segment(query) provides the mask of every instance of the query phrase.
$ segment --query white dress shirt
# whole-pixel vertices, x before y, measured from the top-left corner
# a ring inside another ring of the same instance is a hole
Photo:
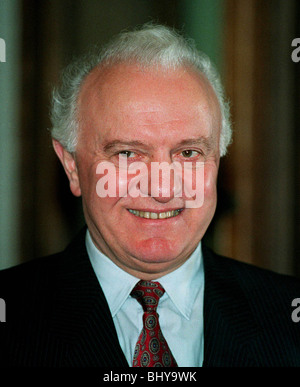
[[[203,320],[204,276],[201,241],[191,256],[181,267],[157,280],[164,287],[165,291],[159,302],[157,310],[161,329],[179,367],[201,367],[203,362],[204,342]],[[126,272],[113,263],[110,259],[98,250],[94,244],[88,230],[86,236],[86,246],[91,263],[108,303],[116,329],[120,345],[130,366],[132,365],[134,349],[143,325],[142,319],[143,313],[142,306],[130,294],[139,279]]]

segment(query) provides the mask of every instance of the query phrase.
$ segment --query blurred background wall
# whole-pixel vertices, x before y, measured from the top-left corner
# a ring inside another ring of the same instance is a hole
[[[0,0],[0,37],[6,41],[6,61],[0,64],[0,269],[63,249],[71,238],[83,225],[80,199],[74,198],[69,191],[67,179],[52,149],[49,133],[49,99],[52,87],[58,82],[60,70],[74,57],[84,52],[89,46],[102,43],[121,30],[152,21],[162,23],[178,29],[195,40],[198,48],[206,52],[213,60],[221,73],[231,103],[234,128],[234,141],[227,156],[222,160],[219,178],[219,200],[216,216],[206,235],[206,242],[219,253],[283,273],[293,274],[300,277],[300,157],[299,112],[300,90],[300,63],[294,63],[291,58],[293,38],[300,37],[300,3],[296,0],[55,0]]]

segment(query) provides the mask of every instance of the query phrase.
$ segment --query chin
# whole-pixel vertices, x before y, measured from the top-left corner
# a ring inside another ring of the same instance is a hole
[[[158,263],[169,262],[178,258],[184,249],[180,249],[174,241],[169,241],[163,238],[151,238],[139,243],[136,247],[136,251],[135,255],[141,260],[145,262]]]

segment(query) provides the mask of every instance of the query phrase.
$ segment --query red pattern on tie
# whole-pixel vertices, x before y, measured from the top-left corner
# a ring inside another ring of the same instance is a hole
[[[161,285],[157,282],[141,280],[137,284],[131,293],[132,297],[136,298],[138,302],[142,305],[144,311],[143,318],[143,328],[136,345],[133,360],[133,367],[177,367],[177,364],[161,331],[159,323],[159,316],[156,311],[160,297],[164,294],[165,291]]]

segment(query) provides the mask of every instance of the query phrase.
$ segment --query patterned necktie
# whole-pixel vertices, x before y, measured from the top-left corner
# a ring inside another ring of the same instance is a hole
[[[160,297],[165,293],[164,288],[157,282],[141,280],[137,284],[131,293],[132,297],[136,298],[138,302],[142,305],[144,311],[143,318],[143,328],[136,345],[133,360],[133,367],[177,367],[177,364],[161,331],[158,318],[160,318],[156,311]]]

